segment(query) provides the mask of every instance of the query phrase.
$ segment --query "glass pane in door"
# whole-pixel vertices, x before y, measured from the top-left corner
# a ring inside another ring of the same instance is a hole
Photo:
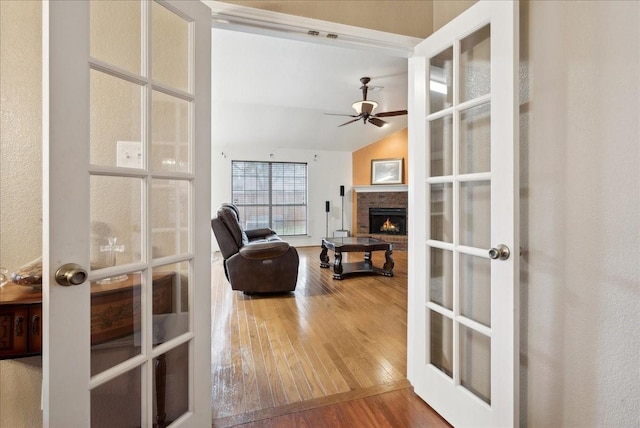
[[[96,70],[90,70],[90,77],[90,162],[94,165],[113,166],[133,168],[143,168],[142,159],[142,96],[143,92],[141,86]]]
[[[460,379],[463,386],[487,403],[491,405],[491,342],[490,338],[474,330],[463,325],[460,325],[460,339],[459,343],[460,355]]]
[[[183,262],[175,264],[160,266],[153,269],[153,344],[158,345],[189,331],[189,280],[191,275],[189,262]]]
[[[490,93],[491,88],[490,57],[490,25],[486,25],[462,40],[460,45],[461,49],[460,60],[460,80],[459,91],[460,102],[464,102]]]
[[[490,249],[491,203],[491,189],[490,182],[486,181],[478,182],[464,182],[460,183],[459,198],[459,240],[461,245],[486,249]]]
[[[431,228],[430,239],[446,242],[453,242],[453,188],[452,183],[430,184],[431,221]]]
[[[173,180],[155,179],[152,181],[151,202],[152,248],[152,257],[157,258],[172,255],[188,253],[189,245],[188,223],[189,215],[189,182],[184,180]]]
[[[162,422],[168,422],[175,421],[188,410],[189,397],[190,393],[188,380],[189,366],[189,349],[188,344],[183,344],[154,359],[153,362],[153,390],[154,400],[153,414],[154,426],[165,426]]]
[[[433,177],[438,176],[447,176],[453,174],[453,122],[451,114],[442,118],[436,119],[430,122],[430,163],[431,167],[429,176]]]
[[[135,272],[91,282],[91,376],[95,375],[141,353],[141,284],[142,272]]]
[[[453,100],[453,47],[449,47],[434,57],[430,58],[429,75],[429,89],[430,113],[436,112],[452,106]]]
[[[142,368],[138,367],[91,390],[91,428],[134,427],[138,427],[142,426],[141,398],[141,384],[142,380],[141,369]]]
[[[430,261],[429,300],[449,309],[453,309],[453,252],[436,248],[430,248]]]
[[[140,3],[135,1],[90,1],[90,55],[98,60],[107,63],[134,74],[141,74],[141,42],[142,32]]]
[[[151,44],[152,50],[151,75],[154,80],[171,87],[187,92],[189,88],[189,23],[165,7],[153,1],[152,6],[151,31]]]
[[[141,230],[142,208],[142,192],[143,180],[136,178],[94,175],[90,179],[90,205],[91,237],[90,257],[92,270],[121,265],[140,261],[142,240]]]
[[[465,316],[473,320],[481,323],[489,327],[491,326],[491,263],[490,259],[464,254],[459,254],[459,283],[460,313]]]
[[[189,158],[189,102],[157,91],[152,92],[152,128],[151,169],[155,172],[165,171],[170,172],[186,172],[190,171]]]
[[[453,323],[451,319],[446,317],[435,311],[429,311],[430,315],[430,363],[447,375],[451,377],[453,374]]]
[[[459,170],[460,174],[472,173],[489,172],[491,167],[491,154],[490,147],[491,143],[490,126],[490,103],[485,103],[461,112],[460,117],[459,160]]]

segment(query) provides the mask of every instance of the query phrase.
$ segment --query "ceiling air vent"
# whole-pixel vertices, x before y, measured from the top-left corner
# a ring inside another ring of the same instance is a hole
[[[338,35],[333,33],[328,33],[326,37],[332,39],[337,39],[338,37]]]
[[[308,33],[308,35],[317,36],[320,34],[318,31],[314,30],[309,30]]]

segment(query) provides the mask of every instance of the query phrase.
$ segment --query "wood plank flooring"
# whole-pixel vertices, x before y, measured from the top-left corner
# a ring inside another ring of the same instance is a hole
[[[221,257],[218,253],[213,263],[212,288],[212,384],[213,427],[225,427],[246,424],[250,427],[311,426],[421,426],[449,426],[415,395],[406,379],[407,253],[396,251],[393,256],[395,261],[394,277],[370,276],[355,276],[340,280],[332,280],[332,269],[320,269],[319,264],[320,247],[298,248],[300,259],[298,284],[295,293],[269,296],[248,296],[231,289],[224,276]],[[361,261],[364,253],[348,253],[343,262]],[[374,265],[382,266],[384,259],[382,252],[373,252]]]

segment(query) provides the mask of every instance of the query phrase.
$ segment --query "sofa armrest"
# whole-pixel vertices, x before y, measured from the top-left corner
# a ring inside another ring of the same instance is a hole
[[[260,228],[256,229],[249,229],[245,230],[245,232],[247,236],[250,241],[255,239],[264,238],[268,236],[276,234],[276,232],[269,228]]]
[[[285,255],[289,250],[290,246],[287,242],[281,241],[269,241],[271,242],[257,243],[243,246],[239,251],[239,255],[246,259],[257,259],[262,260],[275,258]]]

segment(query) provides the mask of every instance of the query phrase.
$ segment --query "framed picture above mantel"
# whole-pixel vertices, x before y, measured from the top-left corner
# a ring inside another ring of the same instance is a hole
[[[371,184],[376,185],[403,184],[403,158],[392,158],[390,159],[375,159],[371,160]]]

